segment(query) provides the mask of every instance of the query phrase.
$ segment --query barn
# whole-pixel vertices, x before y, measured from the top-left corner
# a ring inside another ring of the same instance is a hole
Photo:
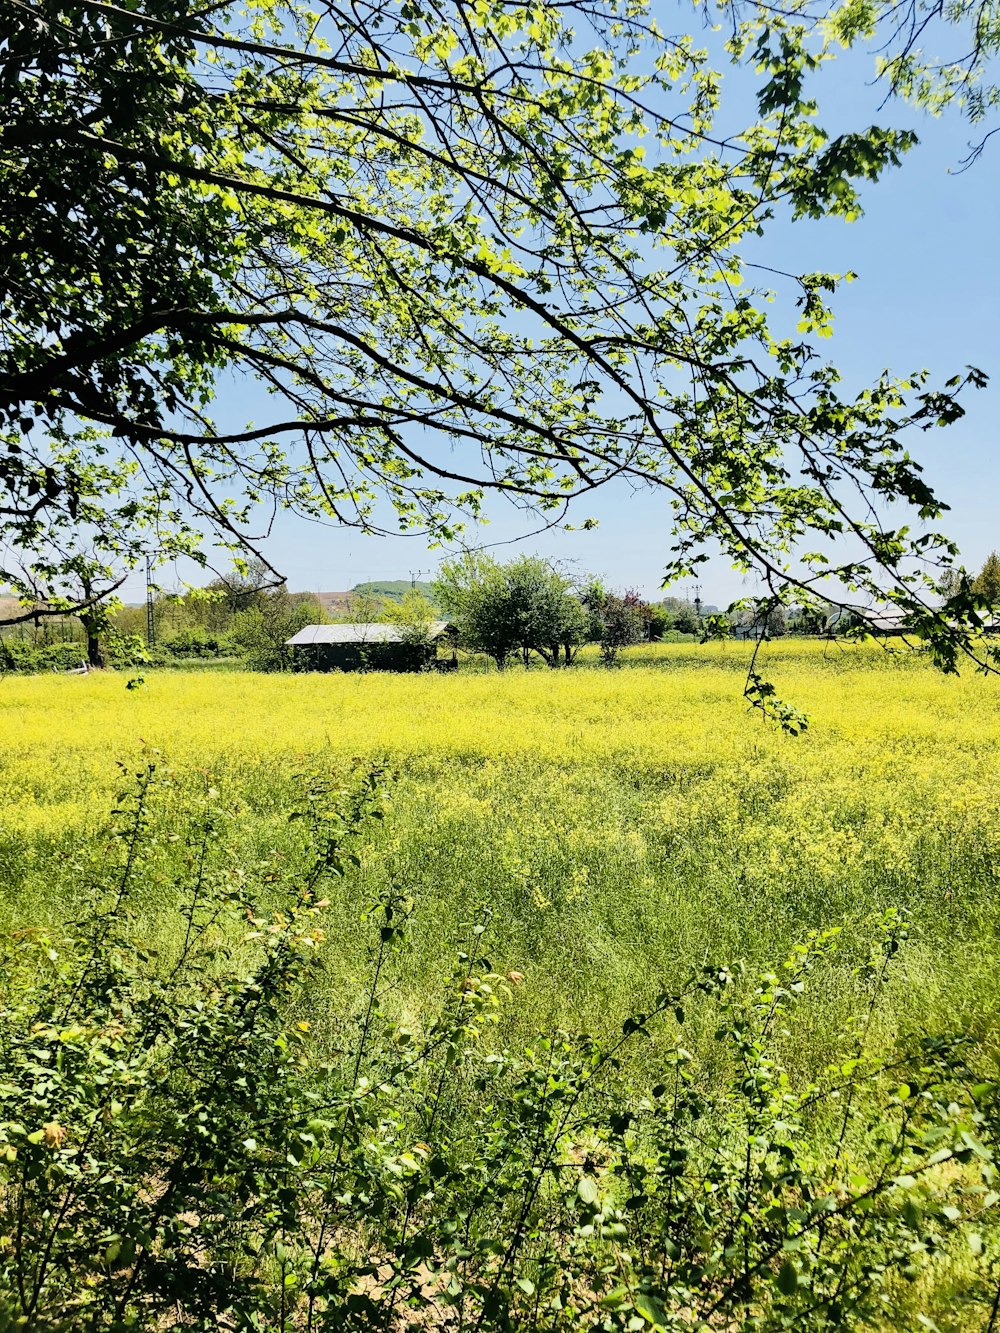
[[[285,643],[298,670],[328,671],[350,671],[369,670],[392,671],[419,671],[437,665],[439,644],[449,636],[449,625],[440,620],[430,625],[426,642],[414,642],[412,632],[391,624],[363,623],[306,626]]]
[[[906,614],[901,610],[891,607],[855,607],[847,605],[836,609],[826,620],[825,632],[830,635],[836,635],[850,629],[863,627],[866,632],[876,637],[887,637],[902,636],[907,633]]]

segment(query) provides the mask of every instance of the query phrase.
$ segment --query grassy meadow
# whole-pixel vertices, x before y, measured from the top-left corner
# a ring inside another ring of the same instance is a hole
[[[0,1235],[0,1327],[125,1327],[99,1310],[130,1310],[128,1327],[173,1327],[178,1302],[243,1311],[228,1327],[299,1328],[321,1310],[342,1330],[645,1330],[738,1329],[992,1331],[1000,1304],[995,1163],[995,1079],[1000,1043],[1000,691],[990,678],[942,678],[917,655],[785,641],[768,647],[764,668],[783,698],[811,713],[807,732],[791,737],[746,708],[746,645],[666,646],[633,651],[623,669],[411,675],[265,675],[223,671],[8,678],[0,681],[0,1021],[6,1067],[0,1099],[0,1230],[47,1235],[48,1267]],[[386,772],[384,819],[350,815],[360,773]],[[310,879],[317,854],[345,872]],[[137,815],[135,794],[151,763],[156,773]]]
[[[624,670],[402,676],[148,672],[145,685],[128,691],[123,675],[5,679],[0,686],[0,909],[4,925],[59,924],[73,912],[85,837],[105,828],[121,784],[120,761],[134,770],[153,755],[167,780],[152,803],[162,829],[209,789],[226,826],[218,858],[283,859],[297,834],[288,819],[309,770],[345,774],[354,761],[386,763],[396,773],[386,821],[365,843],[332,908],[334,947],[313,1007],[333,1020],[367,964],[364,909],[387,883],[401,884],[414,899],[411,949],[396,992],[401,1013],[417,1015],[451,959],[464,922],[484,919],[494,967],[525,974],[503,1029],[518,1037],[551,1023],[603,1032],[660,986],[679,984],[694,966],[744,960],[756,970],[778,965],[790,946],[811,929],[842,925],[844,935],[790,1054],[807,1069],[825,1061],[854,1006],[872,918],[890,905],[907,911],[911,931],[874,1022],[886,1040],[917,1030],[972,1032],[989,1059],[1000,1035],[997,942],[1000,931],[1000,693],[992,679],[941,677],[919,659],[874,648],[786,642],[769,646],[766,666],[782,695],[810,712],[810,729],[789,737],[748,710],[741,696],[744,644],[636,649]],[[157,874],[150,874],[142,906],[150,940],[157,934]],[[157,853],[165,862],[184,854],[164,831]]]

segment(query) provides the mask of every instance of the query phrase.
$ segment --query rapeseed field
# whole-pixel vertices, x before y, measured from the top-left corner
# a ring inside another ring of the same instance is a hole
[[[741,694],[750,650],[739,644],[637,650],[622,670],[574,669],[408,676],[150,672],[142,684],[121,674],[0,679],[0,987],[8,1066],[4,1095],[24,1105],[1,1143],[8,1181],[29,1168],[71,1198],[78,1141],[142,1132],[143,1152],[114,1149],[140,1199],[175,1159],[167,1130],[179,1113],[184,1155],[195,1116],[206,1163],[181,1211],[184,1228],[201,1226],[207,1188],[226,1239],[232,1188],[252,1179],[245,1206],[267,1220],[255,1249],[240,1243],[261,1307],[309,1270],[317,1233],[360,1282],[394,1264],[412,1227],[421,1272],[446,1271],[458,1216],[484,1236],[477,1291],[519,1236],[510,1326],[607,1327],[606,1310],[628,1307],[636,1262],[674,1312],[639,1295],[627,1327],[690,1327],[700,1307],[710,1327],[848,1327],[982,1333],[993,1326],[997,1274],[995,1092],[1000,1043],[1000,691],[988,677],[944,678],[914,653],[787,642],[769,646],[762,666],[784,698],[812,714],[809,730],[792,737],[748,709]],[[120,1226],[97,1214],[95,1276],[80,1278],[81,1301],[119,1280]],[[595,1318],[545,1325],[535,1298],[542,1281],[592,1305]],[[854,1288],[871,1290],[848,1322],[790,1323],[792,1308],[837,1310]],[[282,1208],[281,1241],[269,1250],[271,1177]],[[331,1234],[323,1230],[332,1200],[352,1212]],[[679,1287],[673,1261],[690,1250],[692,1284]],[[71,1272],[86,1247],[62,1227]],[[743,1288],[747,1268],[764,1274],[752,1299]],[[54,1209],[37,1193],[41,1229]]]
[[[5,679],[0,685],[0,907],[4,924],[58,924],[71,911],[80,847],[106,824],[122,783],[120,762],[134,769],[152,756],[169,782],[160,799],[164,830],[172,811],[206,790],[224,811],[230,843],[250,858],[282,858],[303,772],[345,773],[354,761],[387,764],[397,775],[384,828],[365,848],[334,909],[340,942],[319,1003],[335,1009],[363,961],[363,908],[388,882],[404,885],[414,900],[411,963],[398,991],[400,1008],[419,1010],[423,992],[448,963],[461,925],[479,914],[488,918],[495,963],[525,974],[511,1025],[611,1023],[646,991],[709,962],[768,965],[808,930],[844,926],[844,940],[810,1023],[796,1032],[803,1064],[821,1060],[856,998],[869,920],[891,905],[907,913],[911,933],[879,1017],[887,1036],[906,1030],[968,1030],[990,1051],[997,1040],[1000,843],[1000,695],[995,681],[974,675],[945,679],[917,656],[875,648],[786,643],[769,646],[764,664],[782,695],[811,714],[808,732],[790,737],[749,711],[740,693],[749,650],[739,644],[637,649],[626,668],[412,676],[148,672],[145,684],[128,690],[123,675]],[[148,892],[149,933],[156,938],[156,887]],[[180,855],[164,834],[161,856]]]

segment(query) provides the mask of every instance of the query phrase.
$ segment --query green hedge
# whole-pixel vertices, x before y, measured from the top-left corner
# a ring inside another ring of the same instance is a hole
[[[24,672],[66,671],[79,667],[87,658],[85,646],[79,642],[61,642],[38,645],[22,640],[5,638],[0,641],[0,670]]]

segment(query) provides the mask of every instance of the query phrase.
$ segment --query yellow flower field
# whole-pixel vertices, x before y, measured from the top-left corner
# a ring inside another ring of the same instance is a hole
[[[845,923],[862,938],[868,914],[894,903],[910,912],[912,925],[896,1022],[971,1023],[992,1043],[1000,858],[1000,691],[990,678],[944,678],[917,659],[866,645],[847,649],[786,642],[769,647],[765,666],[782,696],[810,712],[810,730],[791,738],[749,711],[741,696],[748,651],[740,644],[639,649],[626,669],[403,676],[159,672],[131,691],[122,675],[7,678],[0,684],[0,840],[5,919],[59,918],[71,893],[60,869],[83,833],[103,826],[121,784],[118,760],[134,766],[153,748],[185,789],[218,786],[240,844],[256,855],[281,854],[297,773],[320,767],[342,772],[353,758],[385,760],[399,772],[386,829],[363,855],[362,882],[371,886],[391,877],[411,885],[417,903],[419,952],[430,969],[470,911],[487,910],[504,960],[529,974],[531,1014],[601,1013],[624,1004],[638,986],[708,958],[771,961],[806,928]],[[851,990],[849,956],[828,1002],[833,1014]]]
[[[322,966],[310,975],[298,1025],[339,1057],[354,1050],[380,936],[372,909],[390,896],[405,903],[405,942],[377,965],[386,1032],[422,1033],[453,985],[455,956],[477,929],[504,994],[497,1026],[481,1036],[491,1055],[530,1050],[555,1027],[614,1043],[633,1014],[652,1011],[659,991],[678,992],[725,967],[746,996],[811,933],[838,927],[836,949],[816,965],[791,1017],[768,1038],[792,1088],[839,1080],[847,1053],[863,1049],[872,1070],[863,1098],[873,1123],[899,1103],[898,1076],[882,1086],[879,1073],[929,1037],[961,1036],[962,1077],[992,1080],[1000,1057],[1000,688],[977,674],[946,679],[913,654],[788,642],[769,646],[761,667],[783,698],[811,714],[809,730],[793,738],[748,709],[741,694],[750,650],[739,644],[636,649],[624,669],[484,673],[473,662],[456,675],[264,675],[221,671],[153,672],[131,690],[124,674],[0,679],[0,933],[15,956],[26,926],[45,926],[59,953],[61,933],[118,881],[128,843],[112,838],[113,810],[148,763],[157,766],[121,926],[157,967],[172,956],[192,883],[240,891],[241,914],[212,929],[212,954],[237,971],[246,964],[245,904],[255,922],[286,906],[307,860],[308,823],[288,817],[303,809],[311,774],[349,790],[352,769],[388,768],[386,820],[364,826],[343,877],[324,881]],[[681,1041],[696,1083],[711,1095],[736,1077],[717,1041],[719,1011],[713,998],[688,1005],[673,1035],[670,1016],[646,1041],[630,1043],[621,1077],[640,1088],[660,1085]],[[951,1296],[977,1282],[975,1260],[962,1248],[936,1258],[916,1284],[896,1292],[902,1328],[929,1302],[942,1333],[973,1333]],[[903,919],[899,952],[879,955],[879,919]],[[956,1181],[936,1174],[930,1184],[951,1200]],[[819,1115],[809,1133],[839,1136]]]

